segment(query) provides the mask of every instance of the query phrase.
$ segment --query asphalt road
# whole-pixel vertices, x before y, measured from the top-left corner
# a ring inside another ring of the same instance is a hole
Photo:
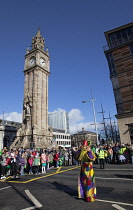
[[[94,167],[96,180],[97,192],[97,200],[91,203],[77,198],[77,181],[80,170],[80,167],[73,166],[58,168],[60,169],[53,169],[49,170],[46,174],[32,175],[27,175],[21,176],[17,179],[12,179],[9,177],[8,179],[0,181],[0,210],[28,210],[32,209],[59,210],[81,210],[92,209],[109,210],[114,209],[125,210],[123,209],[132,210],[133,208],[133,165],[129,164],[119,165],[106,165],[105,170],[99,169],[99,165],[95,164]]]

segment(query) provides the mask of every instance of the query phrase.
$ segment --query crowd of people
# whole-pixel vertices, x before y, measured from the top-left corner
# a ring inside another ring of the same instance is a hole
[[[9,150],[5,148],[1,151],[0,152],[0,179],[4,179],[9,176],[12,176],[12,178],[16,178],[19,176],[17,175],[34,174],[45,173],[52,168],[57,168],[61,166],[80,165],[81,161],[77,158],[77,156],[81,150],[81,146],[80,148],[75,148],[75,147],[67,149],[64,149],[60,147],[59,148],[57,152],[55,149],[25,149],[21,148],[17,149],[13,149]],[[99,164],[101,169],[104,169],[106,163],[107,164],[124,164],[132,163],[133,165],[133,147],[127,144],[128,145],[116,143],[115,145],[109,144],[111,145],[105,145],[97,147],[92,145],[91,148],[96,157],[94,164]]]
[[[65,150],[61,148],[57,151],[54,149],[28,149],[24,150],[23,148],[7,150],[5,147],[0,153],[0,175],[1,179],[4,179],[9,176],[12,176],[12,178],[18,178],[18,175],[32,174],[36,174],[45,173],[50,169],[53,168],[57,168],[63,165],[65,166],[72,165],[73,163],[73,156],[72,149],[69,149]]]
[[[129,164],[129,163],[133,164],[133,146],[132,146],[128,144],[124,144],[116,143],[117,144],[112,145],[114,144],[100,146],[96,148],[94,147],[92,147],[93,152],[96,154],[97,160],[96,158],[95,162],[100,164],[100,168],[104,169],[106,163],[107,164]]]

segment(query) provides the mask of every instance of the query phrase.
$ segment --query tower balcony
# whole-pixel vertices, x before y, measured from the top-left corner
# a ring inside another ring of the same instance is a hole
[[[133,41],[133,34],[130,35],[125,37],[124,37],[113,42],[109,44],[111,45],[107,45],[103,47],[104,51],[105,52],[112,49],[116,48],[124,44],[128,44],[126,43],[131,42]]]

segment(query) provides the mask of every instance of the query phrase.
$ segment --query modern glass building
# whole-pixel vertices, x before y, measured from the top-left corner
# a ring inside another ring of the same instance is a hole
[[[58,110],[60,111],[49,112],[48,115],[48,125],[52,127],[52,128],[64,130],[65,133],[69,133],[69,120],[68,113],[64,110]]]
[[[108,45],[104,47],[104,52],[106,56],[108,63],[110,74],[110,78],[112,82],[112,85],[116,104],[117,112],[116,118],[118,119],[118,123],[120,135],[121,142],[132,144],[133,144],[133,23],[130,23],[114,29],[113,29],[109,31],[105,32],[105,35]]]

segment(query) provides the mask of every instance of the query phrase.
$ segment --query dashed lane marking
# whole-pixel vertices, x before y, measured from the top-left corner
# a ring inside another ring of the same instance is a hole
[[[3,190],[11,187],[13,186],[10,186],[2,188],[0,190]]]
[[[133,171],[133,169],[121,169],[123,168],[119,169],[115,168],[117,169],[105,169],[95,168],[94,166],[94,170],[98,170],[101,171],[99,170],[104,171],[109,171],[107,170],[112,171]]]
[[[25,192],[30,199],[34,204],[36,206],[29,207],[21,210],[27,210],[32,209],[41,208],[42,206],[42,204],[31,194],[29,190],[25,190]]]
[[[104,179],[109,180],[114,180],[112,179],[116,180],[120,180],[133,181],[133,179],[123,178],[115,178],[117,177],[113,178],[109,178],[99,177],[94,177],[97,179],[102,179],[106,180]]]
[[[113,204],[112,206],[117,209],[120,210],[125,210],[127,209],[123,208],[120,206],[116,204]]]
[[[33,207],[29,207],[21,210],[27,210],[36,209],[36,206],[31,206]]]
[[[129,206],[133,206],[133,204],[125,203],[112,201],[104,200],[96,199],[96,201],[103,202],[111,203],[116,204]]]

